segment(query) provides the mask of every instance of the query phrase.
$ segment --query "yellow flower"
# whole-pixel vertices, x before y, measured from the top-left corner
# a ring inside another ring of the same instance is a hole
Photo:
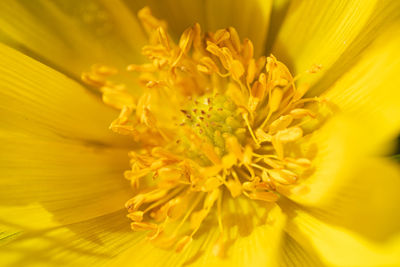
[[[137,2],[105,1],[28,2],[4,1],[0,2],[0,67],[1,125],[0,264],[7,266],[36,266],[57,265],[80,266],[100,265],[129,266],[233,265],[276,266],[400,266],[400,216],[398,212],[400,177],[399,166],[384,157],[400,130],[400,93],[398,89],[400,64],[400,4],[396,1],[187,1]],[[80,76],[91,64],[101,62],[81,76],[88,86],[80,83]],[[149,5],[154,12],[169,23],[155,18],[143,4]]]

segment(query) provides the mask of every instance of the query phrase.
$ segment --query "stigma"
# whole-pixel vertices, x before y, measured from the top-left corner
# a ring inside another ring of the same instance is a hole
[[[124,175],[130,182],[134,190],[134,196],[125,203],[133,231],[148,231],[148,240],[161,247],[174,248],[177,252],[185,250],[209,216],[215,217],[222,237],[224,232],[221,211],[227,198],[244,198],[262,203],[275,203],[292,186],[300,182],[304,173],[311,168],[313,161],[294,152],[297,144],[302,142],[311,129],[303,127],[316,119],[317,114],[307,106],[311,103],[320,104],[321,98],[305,98],[308,89],[307,85],[296,86],[296,81],[300,76],[293,77],[287,67],[273,56],[255,58],[252,42],[248,39],[241,40],[236,30],[231,27],[211,32],[203,33],[198,23],[184,31],[179,40],[175,43],[168,33],[166,23],[154,17],[148,8],[144,8],[137,14],[149,38],[149,44],[143,47],[142,52],[149,63],[127,66],[127,71],[136,73],[140,89],[134,94],[123,84],[113,82],[111,78],[118,71],[109,66],[94,65],[91,71],[82,74],[83,82],[100,89],[105,103],[119,110],[121,114],[111,124],[110,128],[117,133],[130,136],[140,146],[129,153],[131,169],[126,171]],[[317,72],[321,66],[314,65],[307,73]]]

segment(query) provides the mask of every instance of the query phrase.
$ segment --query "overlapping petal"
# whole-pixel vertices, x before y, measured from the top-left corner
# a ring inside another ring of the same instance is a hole
[[[290,267],[294,266],[299,267],[319,267],[324,265],[324,264],[319,257],[319,255],[313,250],[308,249],[308,250],[299,243],[288,234],[285,231],[283,242],[281,249],[280,266],[286,266]]]
[[[322,197],[332,197],[323,188],[339,193],[342,188],[336,190],[334,185],[349,184],[363,156],[381,153],[387,153],[390,148],[390,141],[395,139],[400,129],[400,96],[397,87],[399,79],[397,72],[400,66],[398,51],[400,40],[397,34],[399,27],[386,28],[386,32],[365,50],[359,61],[347,73],[340,77],[332,87],[326,90],[322,97],[326,99],[328,107],[335,113],[347,118],[334,126],[335,122],[329,123],[311,138],[311,142],[315,141],[318,147],[318,153],[316,157],[316,170],[312,177],[299,186],[298,190],[309,183],[309,190],[303,194],[294,194],[293,198],[303,203],[312,204],[321,203]]]
[[[400,130],[400,91],[398,87],[400,80],[398,73],[400,66],[400,53],[398,47],[400,47],[400,21],[385,29],[384,33],[369,46],[360,57],[359,61],[335,82],[335,84],[322,95],[339,108],[339,112],[344,113],[356,120],[365,129],[362,129],[369,138],[369,142],[371,147],[375,146],[380,147],[384,142],[395,139]]]
[[[359,161],[360,156],[365,153],[366,148],[361,145],[367,143],[366,137],[362,138],[356,134],[358,132],[357,125],[354,125],[352,120],[345,117],[338,116],[333,118],[320,129],[312,134],[303,148],[305,156],[313,158],[313,165],[311,173],[303,180],[288,191],[286,195],[293,200],[304,205],[321,205],[328,200],[337,192],[340,185],[347,182],[353,174],[354,168]]]
[[[121,1],[93,1],[89,0],[81,1],[11,1],[7,0],[0,3],[0,16],[1,40],[23,50],[28,54],[54,67],[78,78],[82,72],[95,63],[105,63],[120,67],[124,67],[131,62],[140,60],[140,48],[144,43],[145,37],[135,16],[131,14]]]
[[[114,145],[121,144],[121,138],[115,136],[107,129],[109,124],[117,114],[111,109],[104,106],[98,97],[77,83],[56,71],[3,44],[0,44],[0,54],[2,59],[0,63],[0,83],[2,89],[0,93],[2,104],[0,108],[2,122],[1,126],[2,132],[18,133],[55,139],[74,140],[83,143],[94,143],[106,145]]]
[[[278,206],[266,207],[262,209],[254,203],[251,206],[245,199],[227,200],[228,207],[224,206],[222,218],[224,228],[223,243],[218,243],[221,237],[216,220],[210,221],[206,231],[202,231],[197,233],[191,245],[182,252],[178,254],[171,250],[159,249],[152,246],[144,238],[142,242],[133,245],[132,249],[128,250],[123,253],[112,262],[112,266],[129,266],[133,262],[146,266],[238,266],[251,265],[258,266],[267,264],[269,266],[279,266],[279,252],[282,242],[283,232],[286,222],[286,217]]]
[[[5,223],[2,219],[0,223],[2,231],[0,237],[0,257],[2,266],[90,266],[95,265],[97,266],[106,264],[119,254],[138,242],[141,236],[131,234],[128,220],[124,216],[125,211],[120,210],[106,215],[76,223],[60,226],[47,227],[38,229],[27,224],[23,226],[17,223]],[[36,220],[31,223],[36,224],[45,220],[43,219],[52,216],[44,210],[36,210]]]
[[[312,210],[312,214],[318,218],[351,230],[378,242],[384,241],[393,236],[400,234],[400,216],[397,211],[400,198],[398,191],[400,184],[400,168],[398,164],[387,159],[377,158],[372,157],[363,159],[358,165],[354,175],[345,183],[340,186],[336,194],[331,194],[331,199],[324,205]]]
[[[206,2],[205,6],[207,31],[208,30],[214,31],[220,28],[225,28],[230,26],[235,27],[238,31],[239,35],[245,38],[249,38],[253,42],[256,56],[261,56],[264,52],[264,48],[266,45],[268,33],[270,17],[273,1],[268,0],[266,1],[233,1],[229,0],[221,1],[213,1],[211,0]]]
[[[128,166],[126,144],[122,139],[117,139],[106,129],[115,112],[103,106],[97,98],[79,85],[61,74],[4,45],[1,45],[0,82],[2,88],[0,95],[2,104],[0,110],[2,121],[0,128],[0,136],[2,144],[1,154],[1,205],[6,207],[11,206],[22,206],[34,203],[38,203],[54,213],[55,219],[65,223],[75,222],[119,210],[128,196],[129,190],[126,182],[121,177],[122,172]],[[25,219],[29,224],[31,214],[35,219],[35,209],[18,209],[16,219]]]
[[[366,35],[372,36],[380,33],[375,30],[390,21],[399,14],[393,10],[399,9],[397,1],[377,1],[373,0],[363,1],[347,1],[343,0],[331,2],[327,1],[320,1],[309,0],[305,1],[292,1],[283,24],[275,41],[273,53],[291,66],[296,73],[304,72],[314,64],[321,64],[324,69],[319,76],[308,77],[302,80],[307,80],[311,79],[313,83],[324,75],[336,61],[337,62],[344,52],[353,47],[354,54],[346,55],[347,59],[357,56],[357,51],[363,50],[358,47],[355,49],[356,44],[364,48],[367,42],[359,42],[359,40],[364,39]]]
[[[399,244],[400,240],[400,235],[393,235],[389,241],[379,243],[374,242],[345,228],[333,225],[328,222],[318,219],[307,211],[296,207],[295,209],[285,211],[289,214],[289,222],[287,232],[291,236],[304,247],[316,251],[326,264],[333,266],[398,266],[400,261],[400,248]]]

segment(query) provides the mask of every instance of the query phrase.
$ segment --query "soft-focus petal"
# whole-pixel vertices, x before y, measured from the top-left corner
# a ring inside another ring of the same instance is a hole
[[[129,183],[122,176],[123,171],[128,168],[127,155],[127,150],[119,150],[79,144],[64,144],[62,140],[56,141],[45,141],[25,135],[8,133],[7,135],[1,135],[2,149],[0,155],[0,169],[2,176],[0,183],[0,190],[1,210],[0,218],[5,218],[27,224],[36,217],[34,208],[23,206],[36,202],[53,213],[54,219],[64,223],[69,223],[84,220],[118,210],[124,206],[124,202],[130,197]],[[12,211],[13,216],[6,215],[12,206]]]
[[[125,218],[125,211],[120,211],[114,213],[78,223],[41,229],[34,229],[28,225],[22,226],[18,224],[12,224],[0,221],[2,232],[0,235],[0,266],[97,266],[102,265],[110,261],[118,254],[135,244],[142,235],[133,234],[129,228],[129,223],[127,218]],[[44,210],[37,210],[38,221],[43,221],[38,216],[47,217],[52,217]]]
[[[203,27],[205,26],[205,8],[204,1],[200,0],[194,0],[190,1],[184,0],[165,0],[161,1],[157,0],[146,0],[134,1],[124,0],[125,4],[130,8],[135,16],[139,10],[146,6],[150,7],[153,14],[158,18],[167,21],[169,31],[173,36],[174,38],[178,39],[183,32],[183,31],[197,22]]]
[[[400,1],[383,0],[385,1],[379,1],[379,4],[375,6],[373,13],[371,17],[355,39],[345,50],[331,67],[325,70],[327,74],[312,87],[309,93],[313,95],[317,95],[329,88],[355,65],[362,59],[365,58],[365,52],[369,54],[366,50],[383,38],[388,42],[392,42],[392,40],[396,36],[390,33],[395,25],[399,23],[400,19]]]
[[[368,21],[375,8],[376,4],[381,2],[374,0],[363,0],[349,1],[345,0],[331,1],[308,0],[304,1],[295,0],[291,2],[291,5],[285,18],[284,23],[275,42],[272,53],[293,68],[295,73],[300,73],[309,69],[314,64],[321,64],[326,71],[341,55],[358,35]],[[320,77],[319,75],[311,78]]]
[[[100,62],[122,67],[133,61],[138,61],[140,53],[140,47],[144,44],[145,38],[136,18],[125,7],[121,1],[93,1],[89,0],[81,1],[14,1],[6,0],[0,2],[0,20],[1,30],[0,39],[18,48],[23,50],[41,60],[52,65],[61,70],[77,77],[92,64]]]
[[[383,241],[389,238],[393,235],[400,234],[400,215],[398,211],[398,206],[400,202],[400,196],[399,192],[400,184],[400,167],[397,162],[392,162],[387,159],[365,159],[358,167],[350,179],[341,185],[327,204],[313,211],[314,215],[322,219],[351,230],[375,240],[379,241]]]
[[[274,1],[266,0],[256,0],[246,1],[234,0],[236,1],[228,0],[220,0],[218,1],[210,0],[205,2],[206,8],[206,20],[207,30],[215,30],[231,26],[235,27],[242,38],[248,38],[253,42],[256,56],[261,56],[264,52],[268,32],[271,8]]]
[[[146,5],[149,6],[157,17],[167,21],[172,33],[175,38],[179,38],[180,34],[187,28],[198,22],[204,31],[212,31],[229,27],[235,27],[241,38],[248,38],[253,42],[256,55],[258,56],[263,55],[267,38],[271,8],[273,1],[269,0],[265,1],[259,0],[239,1],[241,0],[217,0],[219,1],[209,0],[204,1],[198,0],[193,1],[177,0],[158,1],[156,0],[146,0],[137,2],[126,1],[127,5],[131,7],[134,12]]]
[[[399,28],[393,27],[386,29],[386,34],[377,39],[363,54],[360,60],[330,88],[321,97],[326,98],[333,111],[346,116],[347,120],[335,126],[329,130],[329,124],[321,129],[320,133],[315,133],[311,140],[316,142],[318,152],[315,161],[315,173],[307,180],[296,188],[297,192],[289,197],[303,204],[323,206],[323,202],[340,194],[343,186],[348,186],[362,161],[364,156],[373,153],[384,153],[388,151],[388,143],[395,139],[400,129],[400,92],[397,88],[399,77],[397,73],[400,64],[398,48],[400,44],[400,39],[396,33]],[[304,184],[306,190],[300,191]]]
[[[356,120],[364,127],[365,134],[369,137],[371,145],[379,145],[397,137],[400,130],[400,92],[399,88],[400,78],[399,74],[400,64],[400,22],[385,30],[386,34],[377,39],[373,45],[368,48],[357,63],[346,73],[336,81],[336,83],[323,94],[329,101],[338,107],[340,111]]]
[[[374,266],[378,267],[387,266],[398,266],[400,263],[400,235],[392,236],[390,239],[380,243],[372,241],[356,233],[350,231],[345,228],[339,227],[318,219],[301,209],[297,208],[293,208],[294,204],[292,204],[290,209],[286,210],[289,214],[289,221],[287,231],[294,239],[307,249],[315,250],[321,258],[327,263],[334,266],[339,266],[343,267],[348,266]]]
[[[285,18],[291,2],[291,0],[273,0],[272,3],[270,19],[267,39],[266,42],[266,46],[264,50],[261,52],[263,52],[267,55],[270,53],[276,38],[285,20]]]
[[[224,207],[222,220],[226,225],[226,230],[228,237],[225,244],[225,258],[216,257],[212,254],[213,250],[212,244],[209,245],[204,254],[193,266],[243,266],[247,265],[252,266],[279,266],[279,252],[282,244],[283,231],[286,221],[286,217],[277,205],[267,205],[264,203],[251,203],[246,199],[231,199],[228,207]]]
[[[152,247],[148,247],[144,242],[129,250],[122,254],[113,265],[118,266],[129,266],[133,261],[143,266],[178,266],[182,265],[193,266],[242,266],[246,265],[255,266],[278,266],[279,252],[286,218],[279,207],[275,206],[269,209],[263,209],[257,208],[257,213],[252,214],[256,206],[249,205],[246,201],[229,200],[230,204],[230,208],[224,206],[222,219],[225,226],[226,235],[223,251],[223,255],[216,256],[216,242],[220,236],[216,221],[210,224],[207,231],[202,231],[194,236],[194,240],[189,247],[180,254],[175,253],[173,250],[163,250]]]
[[[319,258],[317,254],[312,250],[308,250],[300,244],[289,235],[285,233],[282,244],[281,249],[281,257],[279,266],[286,267],[320,267],[325,266]]]
[[[351,177],[352,171],[360,156],[363,155],[368,148],[367,143],[367,136],[360,136],[356,134],[359,133],[358,124],[344,117],[337,116],[333,118],[320,129],[312,134],[303,149],[304,156],[308,158],[312,158],[313,166],[311,169],[312,173],[286,193],[288,197],[297,202],[308,205],[321,205],[331,198],[332,192],[337,192],[337,188]]]
[[[38,136],[42,138],[50,138],[73,142],[102,145],[115,145],[122,140],[119,136],[112,134],[108,128],[117,113],[104,105],[95,95],[90,93],[82,86],[54,70],[0,43],[0,85],[2,89],[0,93],[1,102],[0,107],[1,128],[2,133],[9,132]]]
[[[55,218],[64,222],[73,222],[90,218],[120,209],[128,196],[129,186],[122,176],[122,171],[128,167],[127,150],[114,148],[125,144],[110,133],[107,128],[115,113],[107,108],[95,97],[78,84],[55,71],[4,45],[0,45],[0,54],[2,59],[0,66],[1,103],[0,108],[1,119],[0,136],[2,147],[0,154],[1,160],[0,166],[2,175],[0,196],[2,205],[22,206],[37,202],[54,212]],[[25,218],[28,224],[30,216],[36,216],[34,210],[29,208],[25,211],[23,207],[17,211],[20,216],[6,218]]]

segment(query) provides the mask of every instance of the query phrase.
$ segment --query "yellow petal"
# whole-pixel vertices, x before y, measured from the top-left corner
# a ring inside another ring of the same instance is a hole
[[[284,235],[281,252],[280,266],[291,267],[320,267],[324,266],[323,262],[319,258],[317,254],[312,250],[308,250],[291,237],[289,234],[285,233]]]
[[[317,158],[320,162],[312,178],[304,183],[310,183],[309,189],[312,189],[301,198],[300,194],[290,197],[304,204],[320,205],[322,198],[327,199],[335,196],[328,194],[326,190],[336,193],[341,184],[347,184],[363,157],[369,154],[387,152],[388,148],[386,144],[391,139],[395,139],[400,129],[400,96],[397,87],[399,77],[396,73],[400,66],[400,62],[397,49],[400,43],[396,28],[386,28],[386,33],[376,40],[374,44],[369,47],[354,67],[340,79],[323,95],[328,101],[336,112],[344,114],[350,121],[331,129],[331,138],[326,130],[321,131],[327,133],[325,141],[320,140],[321,148]]]
[[[220,29],[231,27],[236,27],[241,38],[248,38],[253,42],[257,56],[264,54],[265,47],[269,25],[269,18],[273,1],[263,1],[259,0],[243,1],[230,1],[226,0],[220,1],[202,1],[168,0],[166,1],[150,1],[146,3],[151,9],[157,17],[161,18],[167,21],[175,38],[178,38],[185,29],[197,22],[206,31],[213,31]],[[128,4],[135,14],[143,6],[139,3],[132,1]]]
[[[379,1],[379,4],[374,7],[374,11],[367,23],[354,40],[349,45],[332,66],[325,70],[330,74],[325,76],[320,81],[311,88],[309,94],[318,95],[334,84],[341,76],[345,74],[355,65],[359,64],[360,59],[366,56],[365,53],[371,53],[367,51],[371,46],[375,44],[377,39],[385,38],[389,42],[394,41],[391,39],[396,39],[396,36],[390,33],[395,25],[399,23],[400,15],[399,17],[400,3],[399,1],[384,0],[386,1]]]
[[[26,226],[22,227],[15,224],[5,224],[3,220],[0,224],[2,231],[0,235],[0,266],[97,266],[105,264],[109,262],[117,255],[128,248],[137,243],[142,236],[134,233],[127,226],[129,222],[125,215],[125,211],[120,211],[108,215],[78,223],[71,224],[63,227],[55,227],[38,230]],[[42,211],[41,216],[51,216]]]
[[[300,203],[310,205],[321,205],[331,198],[331,192],[337,192],[337,188],[348,180],[351,176],[356,165],[369,148],[368,144],[369,138],[364,135],[360,135],[360,130],[357,123],[344,117],[337,116],[333,118],[320,129],[313,133],[309,138],[305,147],[305,157],[312,159],[312,168],[313,172],[303,180],[302,179],[286,194],[293,200]]]
[[[371,0],[358,0],[354,1],[340,0],[334,2],[314,0],[308,0],[304,1],[292,1],[276,40],[273,49],[273,54],[285,62],[292,66],[295,73],[300,73],[310,69],[313,64],[321,64],[324,69],[322,73],[330,68],[330,67],[355,39],[368,22],[375,7],[381,1]]]
[[[23,134],[1,133],[0,138],[3,145],[0,155],[1,164],[0,169],[3,177],[0,182],[1,218],[6,218],[29,226],[36,216],[35,209],[24,206],[33,203],[38,203],[53,214],[55,220],[64,224],[88,219],[121,209],[132,194],[128,183],[123,177],[123,171],[129,168],[127,160],[127,150],[119,150],[79,144],[71,144],[65,143],[61,140],[43,140]],[[6,216],[5,210],[9,211],[14,216]]]
[[[77,77],[92,64],[100,62],[120,67],[124,66],[131,62],[137,62],[141,47],[146,40],[135,17],[129,12],[121,1],[100,1],[60,2],[38,1],[34,2],[0,1],[0,23],[3,34],[0,39],[18,48],[23,47],[26,52],[60,69]]]
[[[394,234],[400,233],[400,215],[397,211],[400,200],[400,195],[398,190],[400,187],[400,167],[396,162],[392,162],[386,159],[365,159],[359,166],[350,179],[344,183],[338,188],[336,193],[331,195],[330,201],[325,205],[320,207],[313,214],[324,220],[346,228],[375,240],[380,241],[386,240]]]
[[[209,228],[196,234],[188,247],[179,254],[172,250],[163,250],[148,246],[144,243],[120,255],[113,264],[116,266],[129,266],[133,262],[143,266],[179,266],[183,265],[194,266],[243,266],[247,265],[258,266],[278,266],[278,259],[280,246],[283,233],[282,230],[285,224],[286,220],[279,207],[275,205],[270,207],[261,207],[249,205],[248,200],[243,198],[239,198],[229,201],[228,207],[223,204],[223,213],[222,220],[226,231],[223,243],[219,243],[220,239],[218,224],[214,219],[208,223],[204,222],[204,227]],[[249,212],[257,212],[251,216]],[[218,256],[215,254],[219,252],[223,253]],[[268,214],[268,216],[262,216],[262,214]],[[264,223],[260,222],[264,219]]]
[[[317,219],[305,211],[300,209],[291,209],[288,221],[287,233],[291,236],[301,245],[310,250],[315,250],[319,257],[328,264],[334,266],[399,266],[400,262],[400,235],[394,236],[390,239],[380,243],[372,241],[356,233],[349,231],[348,229],[332,225],[327,222]],[[374,216],[372,211],[371,216]]]
[[[203,247],[212,246],[212,241],[216,239],[218,233],[216,228],[209,230],[200,237],[196,238],[181,252],[177,252],[173,249],[162,249],[155,246],[145,237],[143,237],[136,242],[132,244],[130,248],[117,256],[108,266],[120,266],[125,267],[132,266],[132,262],[140,266],[152,266],[156,267],[169,266],[182,266],[186,265],[191,266],[201,258],[205,252]],[[135,232],[130,234],[136,234]]]
[[[342,112],[356,120],[365,127],[365,133],[369,136],[371,144],[380,145],[385,142],[396,138],[400,130],[400,91],[398,88],[400,81],[399,71],[400,67],[400,22],[394,26],[386,29],[386,33],[378,39],[363,53],[358,62],[333,85],[324,95],[327,99],[339,108]]]
[[[260,225],[253,224],[251,223],[252,219],[246,218],[253,216],[250,214],[240,214],[240,208],[233,211],[232,212],[233,217],[231,219],[237,222],[237,233],[235,236],[235,222],[232,228],[227,231],[233,231],[233,243],[231,248],[227,247],[226,258],[212,258],[200,259],[198,263],[199,266],[209,265],[220,266],[243,266],[247,265],[252,266],[279,266],[279,253],[282,244],[283,228],[287,219],[279,207],[276,205],[269,210],[266,206],[257,207],[269,211],[265,223]],[[244,199],[248,202],[250,200]]]
[[[291,1],[292,0],[273,0],[272,3],[270,18],[268,34],[266,44],[265,52],[268,54],[270,53],[279,32],[283,23],[285,20],[286,14],[290,5]]]
[[[204,30],[205,24],[205,6],[203,1],[195,0],[190,1],[182,0],[165,0],[161,1],[155,0],[151,0],[144,3],[141,1],[126,1],[126,5],[131,9],[133,14],[137,14],[138,11],[144,7],[144,5],[149,6],[154,16],[158,18],[166,21],[168,25],[169,31],[177,41],[184,31],[184,30],[192,26],[197,22]]]
[[[130,195],[127,183],[122,177],[123,170],[128,169],[127,150],[112,148],[126,144],[111,134],[108,126],[115,114],[77,83],[10,48],[0,44],[0,87],[4,89],[0,90],[0,139],[2,144],[0,169],[3,176],[1,180],[1,204],[7,206],[21,206],[20,210],[14,212],[21,216],[15,218],[20,220],[24,218],[26,223],[30,223],[30,216],[35,216],[35,211],[24,206],[33,203],[38,203],[54,213],[56,220],[66,222],[74,222],[104,214],[119,209]]]
[[[59,73],[7,46],[0,44],[0,86],[3,90],[0,90],[0,118],[1,122],[0,129],[2,133],[7,132],[20,133],[61,140],[86,144],[111,145],[126,144],[122,139],[113,135],[108,128],[113,119],[117,116],[116,112],[105,106],[95,95],[90,93],[82,86]]]
[[[218,1],[206,1],[206,10],[205,10],[207,30],[215,30],[232,26],[236,28],[241,38],[248,38],[253,42],[256,56],[260,56],[264,54],[269,25],[270,14],[273,1],[268,0],[266,1],[259,0],[245,1],[220,0]]]

